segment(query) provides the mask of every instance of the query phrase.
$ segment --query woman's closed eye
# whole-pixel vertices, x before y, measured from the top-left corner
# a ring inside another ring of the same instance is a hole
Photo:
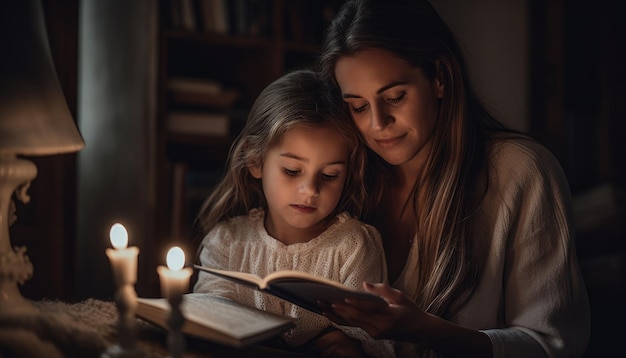
[[[357,113],[361,113],[365,111],[368,105],[366,104],[363,105],[359,107],[355,107],[351,105],[350,108],[352,112]]]
[[[386,98],[385,101],[390,104],[394,105],[399,103],[406,99],[406,92],[402,92],[398,96],[390,98]],[[353,113],[358,113],[356,114],[362,113],[367,110],[369,103],[368,105],[367,103],[357,107],[353,106],[355,105],[350,105],[350,108]]]
[[[400,102],[406,98],[406,93],[404,92],[402,92],[399,96],[387,99],[387,102],[392,104],[396,104]]]

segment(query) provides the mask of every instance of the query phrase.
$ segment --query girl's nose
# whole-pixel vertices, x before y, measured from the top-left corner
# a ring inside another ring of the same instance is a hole
[[[312,178],[308,179],[305,178],[301,183],[299,187],[299,192],[302,194],[313,197],[319,196],[319,186],[317,180]]]

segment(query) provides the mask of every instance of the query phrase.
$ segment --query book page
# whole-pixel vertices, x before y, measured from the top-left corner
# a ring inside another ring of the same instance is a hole
[[[348,298],[372,301],[382,303],[386,302],[382,297],[348,287],[339,282],[301,271],[289,270],[282,270],[271,273],[262,279],[255,275],[248,273],[213,269],[195,264],[196,268],[231,281],[256,289],[264,291],[321,315],[322,311],[317,302],[321,301],[329,303],[340,302]]]
[[[257,289],[261,289],[265,286],[262,279],[256,275],[244,272],[230,271],[215,269],[198,265],[194,265],[195,268],[212,274],[238,283],[250,287]]]
[[[202,270],[223,278],[243,284],[253,288],[264,289],[267,287],[269,282],[279,279],[296,279],[324,284],[347,290],[352,290],[352,289],[336,281],[314,275],[303,271],[287,270],[280,270],[272,273],[263,278],[256,275],[244,272],[221,270],[198,265],[194,265],[196,269]]]
[[[282,325],[287,319],[283,317],[235,303],[229,300],[204,294],[199,294],[187,294],[185,297],[185,304],[183,307],[183,313],[188,320],[197,320],[206,325],[216,325],[232,332],[237,332],[239,337],[244,337],[267,329],[273,325]]]
[[[203,327],[207,327],[240,341],[245,342],[251,337],[271,335],[291,327],[293,323],[291,318],[274,314],[243,305],[224,298],[212,296],[204,293],[189,293],[184,295],[183,303],[181,309],[186,320]],[[157,308],[164,313],[160,317],[146,316],[140,308],[137,312],[140,317],[148,318],[158,324],[164,323],[165,313],[169,311],[169,304],[165,298],[138,298],[138,303]],[[197,331],[188,333],[199,335]]]
[[[371,301],[381,303],[387,303],[383,298],[363,291],[358,291],[345,286],[328,285],[327,283],[306,280],[285,278],[279,278],[273,280],[269,285],[267,291],[276,296],[287,300],[306,309],[319,314],[323,313],[317,302],[320,301],[325,302],[330,304],[343,301],[348,298]]]
[[[263,282],[266,287],[268,283],[279,280],[288,279],[291,281],[301,280],[319,283],[321,284],[328,285],[347,290],[353,290],[339,282],[322,277],[316,276],[307,272],[291,270],[279,270],[268,275],[264,278]]]

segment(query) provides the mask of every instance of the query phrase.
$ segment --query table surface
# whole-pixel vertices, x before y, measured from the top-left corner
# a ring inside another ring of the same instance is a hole
[[[99,357],[117,344],[117,332],[118,314],[113,302],[89,299],[81,302],[75,303],[47,300],[33,302],[39,313],[32,315],[18,315],[11,317],[0,317],[0,356],[15,357]],[[236,348],[186,336],[185,341],[185,357],[228,357],[232,358],[247,357],[306,357],[310,355],[280,349],[266,342],[242,348]],[[137,349],[146,357],[167,357],[167,331],[137,318]]]

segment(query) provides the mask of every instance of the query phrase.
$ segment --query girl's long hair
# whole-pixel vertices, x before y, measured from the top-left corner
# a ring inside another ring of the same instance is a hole
[[[418,258],[418,271],[412,273],[417,281],[418,292],[406,292],[426,311],[447,319],[452,318],[467,303],[478,283],[481,267],[479,260],[474,254],[474,223],[472,219],[488,185],[486,173],[486,148],[490,132],[508,131],[488,112],[471,87],[464,57],[455,37],[430,4],[423,0],[357,0],[347,2],[338,13],[327,30],[319,60],[320,71],[336,85],[334,76],[335,64],[339,58],[353,55],[362,50],[375,48],[389,51],[413,66],[421,68],[432,81],[439,75],[444,88],[437,125],[434,131],[433,148],[427,160],[423,176],[414,186],[408,208],[414,213]],[[366,209],[378,208],[385,191],[385,182],[391,166],[369,150],[368,176],[368,204]],[[366,220],[371,219],[375,211],[368,210]]]
[[[245,125],[230,149],[225,172],[222,178],[202,205],[197,219],[205,235],[216,223],[240,215],[244,215],[254,208],[266,208],[266,202],[260,179],[253,178],[248,169],[251,165],[262,166],[266,153],[280,143],[285,133],[295,127],[316,128],[330,126],[343,136],[349,153],[347,178],[339,203],[329,218],[342,211],[347,211],[358,217],[361,213],[361,208],[366,196],[363,181],[365,166],[365,148],[359,139],[358,132],[341,100],[336,88],[328,85],[317,72],[310,70],[297,70],[284,75],[267,86],[257,98],[250,111]]]

